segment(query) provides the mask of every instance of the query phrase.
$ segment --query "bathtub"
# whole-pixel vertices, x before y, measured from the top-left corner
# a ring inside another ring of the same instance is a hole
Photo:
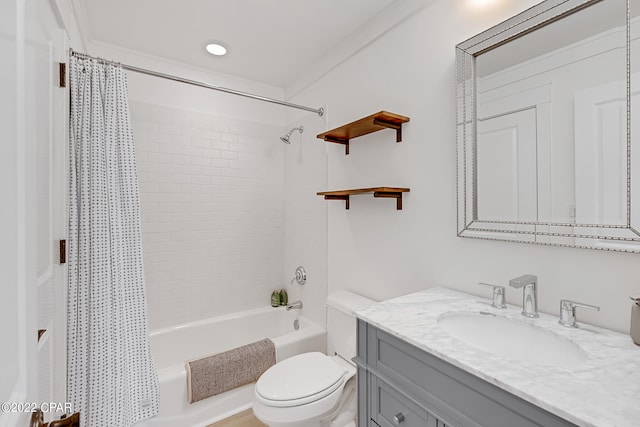
[[[192,404],[187,403],[187,386],[185,361],[221,352],[266,338],[272,339],[276,349],[276,360],[280,361],[297,354],[312,351],[326,352],[326,330],[303,316],[299,316],[293,311],[287,312],[284,307],[275,308],[264,307],[159,330],[150,334],[151,348],[159,378],[160,388],[160,408],[157,417],[136,423],[134,427],[203,427],[249,408],[253,399],[254,383],[246,385]],[[294,330],[294,321],[297,317],[299,321],[299,330]]]

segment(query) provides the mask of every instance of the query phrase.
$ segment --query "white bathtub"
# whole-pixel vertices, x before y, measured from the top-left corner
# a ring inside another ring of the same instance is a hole
[[[249,408],[253,400],[254,384],[249,384],[192,404],[187,403],[187,386],[185,361],[221,352],[266,338],[271,338],[275,345],[277,362],[297,354],[312,351],[326,351],[326,330],[303,316],[299,317],[299,329],[295,331],[293,323],[298,315],[293,311],[287,312],[284,307],[275,308],[264,307],[164,329],[151,333],[151,348],[160,381],[160,413],[154,418],[137,423],[134,427],[202,427]]]

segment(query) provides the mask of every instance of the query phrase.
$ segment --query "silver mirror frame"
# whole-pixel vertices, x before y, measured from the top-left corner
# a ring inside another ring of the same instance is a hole
[[[640,232],[632,227],[631,220],[631,37],[630,1],[626,1],[626,33],[627,147],[627,223],[623,225],[499,221],[478,221],[477,213],[475,149],[477,131],[476,124],[476,78],[475,59],[481,54],[592,5],[606,0],[547,0],[463,42],[456,46],[456,124],[457,146],[456,162],[457,182],[457,233],[458,237],[592,249],[623,252],[640,253]]]

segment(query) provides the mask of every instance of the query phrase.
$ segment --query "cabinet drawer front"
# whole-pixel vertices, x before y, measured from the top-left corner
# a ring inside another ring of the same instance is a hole
[[[372,405],[373,415],[378,424],[382,427],[436,427],[436,420],[429,414],[406,400],[396,390],[380,381],[374,381],[372,385],[373,393]]]
[[[461,426],[506,427],[567,427],[575,425],[552,414],[528,402],[432,355],[382,331],[370,326],[367,349],[369,362],[377,372],[396,387],[403,390],[417,402],[423,402],[425,407],[440,417]]]

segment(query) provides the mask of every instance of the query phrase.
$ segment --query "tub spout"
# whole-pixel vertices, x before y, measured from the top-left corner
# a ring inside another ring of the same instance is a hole
[[[293,309],[302,309],[303,307],[303,302],[300,300],[293,302],[290,304],[286,306],[286,310],[289,311]]]

